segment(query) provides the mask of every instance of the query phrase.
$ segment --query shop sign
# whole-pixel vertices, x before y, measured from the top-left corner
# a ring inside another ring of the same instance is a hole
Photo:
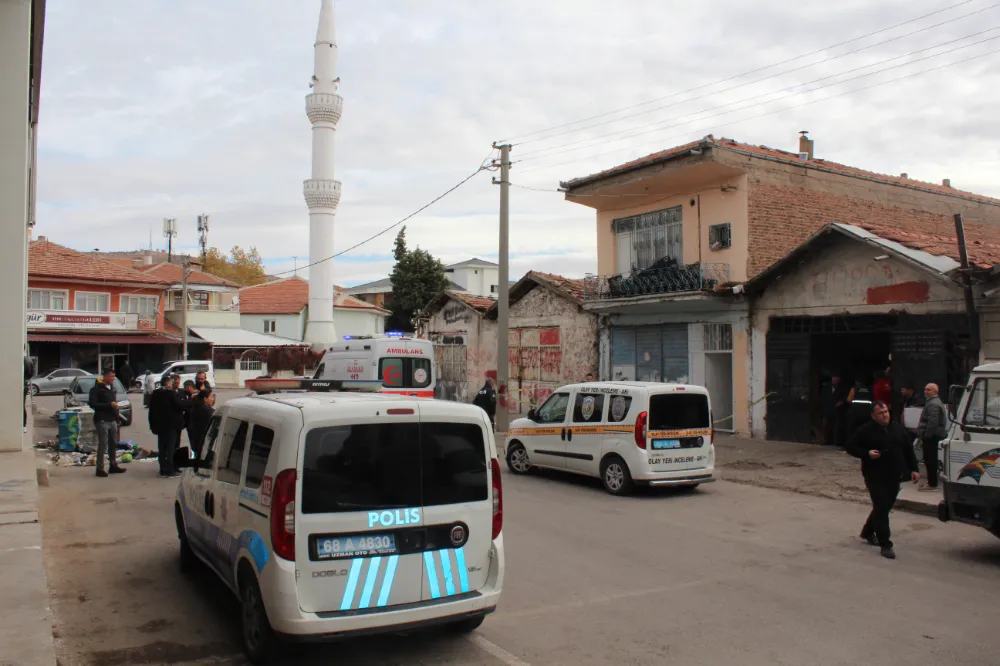
[[[27,329],[117,330],[138,330],[139,326],[138,314],[132,313],[86,312],[60,310],[27,310]]]

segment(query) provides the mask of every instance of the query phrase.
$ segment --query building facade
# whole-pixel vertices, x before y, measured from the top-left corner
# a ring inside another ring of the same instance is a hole
[[[738,297],[743,283],[782,258],[826,224],[835,221],[861,225],[881,220],[887,224],[925,218],[939,225],[946,214],[959,213],[984,224],[1000,224],[1000,201],[952,188],[948,180],[939,185],[899,176],[885,176],[815,158],[812,140],[802,137],[798,154],[709,136],[593,175],[562,183],[567,200],[595,209],[598,273],[588,277],[584,308],[600,316],[601,377],[693,382],[705,385],[712,394],[716,428],[750,435],[756,398],[751,395],[751,323],[747,300]]]
[[[435,397],[462,402],[470,402],[487,377],[496,378],[496,322],[487,319],[483,316],[495,304],[491,300],[455,291],[446,291],[431,301],[418,317],[417,335],[434,343],[437,377]]]

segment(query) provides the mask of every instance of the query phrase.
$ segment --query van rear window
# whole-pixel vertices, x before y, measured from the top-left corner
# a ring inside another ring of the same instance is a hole
[[[688,394],[671,393],[669,394],[658,394],[650,396],[649,422],[648,429],[653,430],[673,430],[703,428],[711,427],[708,398],[703,394],[692,393]]]
[[[488,494],[485,448],[481,426],[473,424],[428,422],[421,423],[362,424],[312,429],[306,436],[303,466],[302,513],[331,513],[453,504],[487,500]]]

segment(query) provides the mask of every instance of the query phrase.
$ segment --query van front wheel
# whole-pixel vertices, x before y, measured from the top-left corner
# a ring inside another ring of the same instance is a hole
[[[519,442],[514,441],[509,445],[506,455],[506,460],[509,470],[514,474],[520,475],[527,474],[531,469],[531,464],[525,447]]]
[[[627,465],[623,459],[617,456],[609,456],[602,461],[601,470],[601,480],[606,491],[610,494],[618,496],[631,493],[634,488],[634,484],[629,470]]]

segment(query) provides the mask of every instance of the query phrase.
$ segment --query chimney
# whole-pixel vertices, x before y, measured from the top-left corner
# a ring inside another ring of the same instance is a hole
[[[942,183],[943,187],[950,188],[951,188],[951,183],[950,179],[946,178],[947,179],[943,179]]]
[[[808,130],[800,131],[799,148],[799,153],[807,155],[807,159],[812,160],[814,157],[814,141],[808,137]]]
[[[47,242],[47,237],[45,236],[39,236],[37,240],[40,242]]]
[[[142,260],[142,264],[147,266],[151,266],[153,263],[153,258],[151,254],[148,253],[143,256]]]

